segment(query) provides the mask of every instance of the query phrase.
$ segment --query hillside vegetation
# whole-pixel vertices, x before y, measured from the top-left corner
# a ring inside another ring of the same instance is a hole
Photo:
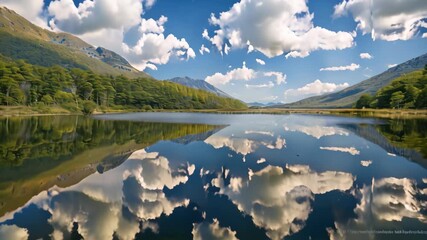
[[[388,85],[378,90],[378,92],[373,96],[369,94],[365,94],[361,96],[354,106],[357,108],[393,108],[398,109],[402,108],[407,109],[418,109],[427,108],[427,64],[424,69],[425,70],[416,71],[403,75],[395,79]]]
[[[124,75],[130,78],[143,77],[148,77],[148,75],[132,67],[124,58],[117,54],[101,47],[97,48],[70,34],[52,32],[41,28],[33,24],[12,10],[0,6],[0,53],[13,59],[18,60],[22,59],[32,64],[48,67],[58,65],[67,68],[79,68],[85,70],[90,70],[99,74],[105,74],[117,76]]]
[[[106,109],[115,108],[128,108],[149,110],[154,109],[244,109],[247,105],[236,99],[220,97],[212,93],[187,87],[167,81],[159,81],[147,78],[130,79],[124,76],[100,75],[88,70],[73,68],[69,70],[60,66],[44,67],[29,64],[22,60],[14,61],[0,55],[0,105],[10,106],[14,105],[47,106],[59,105],[73,112],[81,110],[85,113],[90,113],[96,108]]]
[[[273,107],[296,108],[351,108],[358,99],[364,94],[375,95],[378,90],[390,84],[392,80],[398,77],[423,68],[427,63],[427,53],[388,69],[384,72],[340,91],[324,95],[311,97],[292,103],[275,106]]]
[[[230,97],[231,99],[231,96],[219,89],[205,81],[204,80],[192,79],[188,77],[177,77],[172,79],[168,80],[169,81],[193,88],[207,91],[215,94],[222,97]]]

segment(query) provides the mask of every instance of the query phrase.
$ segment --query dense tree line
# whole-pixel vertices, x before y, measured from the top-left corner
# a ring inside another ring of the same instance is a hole
[[[12,61],[0,57],[0,105],[27,105],[32,106],[40,104],[49,105],[60,105],[70,110],[76,110],[90,111],[97,106],[101,108],[128,107],[148,110],[153,109],[187,109],[246,108],[245,104],[235,99],[220,97],[212,93],[187,87],[167,81],[159,81],[146,78],[130,79],[124,76],[116,77],[96,74],[90,71],[74,68],[69,70],[59,66],[43,67],[29,64],[22,60]]]
[[[390,84],[378,90],[374,97],[368,94],[363,94],[355,104],[355,108],[393,108],[400,109],[398,108],[411,109],[422,109],[427,108],[427,64],[424,69],[424,70],[412,72],[401,76],[392,81]]]

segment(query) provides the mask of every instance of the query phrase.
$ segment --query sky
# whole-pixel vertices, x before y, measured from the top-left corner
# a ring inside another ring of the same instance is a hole
[[[124,57],[134,66],[160,80],[186,76],[196,79],[202,79],[233,96],[246,102],[293,102],[307,97],[338,91],[382,72],[395,65],[427,52],[427,0],[330,0],[326,1],[306,0],[72,0],[0,0],[0,4],[11,8],[35,24],[52,31],[70,32],[95,46],[101,46],[117,52]]]

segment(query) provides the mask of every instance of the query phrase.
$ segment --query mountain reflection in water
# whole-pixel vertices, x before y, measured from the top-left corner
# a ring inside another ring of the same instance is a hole
[[[387,126],[394,120],[384,120],[298,115],[221,115],[195,114],[196,122],[206,117],[210,127],[194,123],[187,125],[187,134],[171,134],[167,137],[155,139],[155,135],[130,135],[130,141],[138,136],[142,139],[152,137],[154,141],[127,155],[125,161],[88,174],[75,183],[63,186],[55,184],[35,193],[21,205],[4,213],[0,219],[0,239],[36,239],[40,238],[73,239],[80,237],[87,239],[300,239],[359,239],[364,238],[401,239],[403,235],[380,234],[379,230],[427,230],[427,171],[424,167],[422,148],[425,141],[410,149],[403,147],[415,145],[404,136],[410,136],[425,140],[426,132],[416,124],[425,124],[424,120],[411,120],[412,127],[401,130],[399,139],[389,139]],[[87,120],[97,124],[135,125],[129,133],[136,134],[139,128],[155,123],[144,123],[121,121]],[[420,154],[418,159],[410,159],[400,151],[390,152],[389,144]],[[32,182],[23,176],[16,176],[10,183],[19,187],[19,181]],[[184,129],[182,124],[160,123],[170,129]],[[420,233],[405,236],[411,239],[423,239],[426,235]],[[182,115],[166,114],[170,121],[181,119]],[[22,171],[19,166],[9,167],[9,171]],[[23,165],[30,164],[28,159],[23,159]],[[3,198],[6,203],[10,194],[5,194]],[[371,131],[368,137],[365,130],[368,126]],[[87,153],[86,149],[80,152],[81,156]],[[144,114],[131,116],[143,118]],[[125,127],[114,128],[119,132]]]

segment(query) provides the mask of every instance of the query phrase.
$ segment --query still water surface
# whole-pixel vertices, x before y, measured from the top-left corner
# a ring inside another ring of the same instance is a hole
[[[62,116],[0,119],[0,239],[249,239],[427,239],[427,120],[395,120],[302,115],[231,115],[176,113],[134,113],[97,116],[93,119],[76,116]]]

